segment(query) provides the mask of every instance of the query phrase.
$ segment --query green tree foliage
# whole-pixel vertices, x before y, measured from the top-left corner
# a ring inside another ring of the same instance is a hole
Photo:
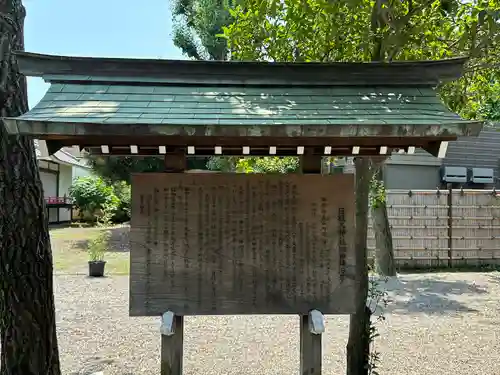
[[[175,0],[173,4],[173,10],[172,10],[174,25],[173,39],[174,45],[181,49],[187,57],[198,60],[226,60],[228,57],[227,41],[219,36],[223,31],[223,27],[232,23],[232,18],[228,10],[235,2],[231,0]]]
[[[230,11],[235,21],[223,30],[233,59],[241,60],[289,62],[328,61],[360,61],[433,60],[467,55],[469,59],[463,78],[439,88],[440,95],[449,108],[467,118],[479,118],[482,114],[480,110],[486,98],[492,98],[492,88],[499,77],[500,57],[500,2],[491,0],[304,0],[243,0]],[[355,314],[351,315],[347,355],[347,374],[357,375],[369,373],[365,356],[369,351],[369,346],[362,338],[368,320],[365,304],[368,290],[364,287],[367,277],[366,270],[357,273],[361,282],[356,295],[357,305]],[[383,220],[383,232],[390,236],[385,200],[375,209]],[[357,190],[359,201],[368,194],[366,183]],[[358,171],[357,180],[366,182],[369,172],[366,167],[363,172]],[[366,223],[366,218],[358,215],[357,223]]]
[[[241,173],[258,173],[279,174],[296,173],[300,171],[300,161],[298,157],[242,157],[234,158],[231,159],[231,165],[223,164],[223,168],[217,169],[224,171],[235,171]],[[335,173],[335,171],[342,171],[343,167],[339,164],[339,159],[334,157],[324,157],[322,160],[323,164],[322,168],[330,174]]]
[[[262,173],[281,174],[294,173],[298,171],[300,166],[298,157],[247,157],[245,158],[239,158],[236,165],[236,171],[242,173]]]
[[[131,219],[131,185],[124,181],[118,181],[113,184],[113,189],[115,194],[118,199],[118,205],[116,210],[112,218],[112,221],[117,222],[125,222]]]
[[[438,59],[469,55],[470,60],[463,78],[440,88],[441,96],[450,109],[467,118],[480,118],[488,115],[482,107],[487,98],[495,98],[494,83],[500,79],[500,2],[481,0],[462,3],[454,0],[417,0],[395,1],[343,0],[333,2],[329,0],[310,0],[299,2],[291,0],[244,0],[229,10],[234,22],[223,29],[231,50],[231,59],[261,61],[383,61]],[[218,168],[222,163],[215,163],[208,167]],[[231,167],[234,163],[224,163],[224,167]]]
[[[94,156],[89,158],[92,167],[96,174],[108,181],[125,181],[130,183],[131,175],[132,173],[153,172],[161,172],[164,168],[164,162],[162,158],[158,157],[147,157],[143,158],[133,157],[103,156]]]
[[[116,195],[113,187],[109,185],[101,177],[88,176],[75,179],[75,180],[70,188],[70,195],[82,215],[87,214],[93,217],[104,218],[105,221],[109,221],[116,212],[120,203],[119,199]]]
[[[141,173],[162,172],[164,169],[164,161],[162,157],[132,157],[110,156],[93,156],[89,158],[92,167],[97,175],[98,175],[110,183],[120,181],[124,181],[130,184],[131,180],[131,174],[136,173]],[[206,169],[206,158],[195,158],[188,158],[187,163],[189,169]]]
[[[492,90],[499,77],[500,57],[500,1],[478,0],[463,2],[456,0],[306,0],[300,2],[291,0],[244,0],[230,10],[235,22],[223,29],[231,50],[232,58],[242,60],[300,62],[306,61],[351,61],[366,62],[370,61],[427,60],[466,56],[470,58],[463,78],[440,88],[441,97],[452,110],[467,118],[481,118],[481,103],[494,95]],[[386,210],[384,203],[375,210],[382,211]],[[387,221],[384,233],[390,233]],[[392,268],[391,275],[396,271]]]
[[[299,167],[299,159],[296,157],[212,157],[207,164],[208,169],[216,171],[247,173],[293,173],[298,171]]]
[[[229,10],[235,4],[236,0],[174,0],[172,12],[173,16],[173,41],[175,46],[181,49],[184,55],[192,59],[199,60],[226,60],[230,57],[226,39],[221,36],[224,27],[229,26],[233,20]],[[211,157],[204,160],[206,164],[202,167],[196,165],[196,169],[205,169],[206,166],[210,170],[225,171],[230,171],[234,170],[236,159],[228,157]]]
[[[497,79],[495,83],[491,86],[492,95],[484,100],[480,108],[480,112],[482,117],[493,122],[500,122],[500,79]]]
[[[235,172],[236,168],[239,158],[230,156],[212,156],[208,161],[206,165],[209,170],[215,171],[230,172]]]
[[[131,210],[131,185],[125,181],[120,181],[110,182],[100,177],[88,176],[90,177],[81,177],[75,180],[70,189],[70,195],[73,199],[76,206],[79,208],[81,215],[89,215],[88,219],[92,220],[96,218],[102,221],[123,222],[130,220]]]
[[[456,0],[307,0],[303,1],[283,0],[245,0],[230,11],[235,21],[224,30],[233,59],[271,61],[384,61],[438,59],[460,56],[470,56],[466,73],[462,79],[441,88],[442,97],[451,109],[468,118],[480,117],[479,108],[484,98],[491,97],[491,83],[499,79],[500,56],[500,2],[489,0],[460,1]]]

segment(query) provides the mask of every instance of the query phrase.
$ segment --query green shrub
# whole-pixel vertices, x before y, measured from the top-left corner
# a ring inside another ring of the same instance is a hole
[[[108,247],[108,242],[111,234],[110,231],[102,230],[96,237],[89,241],[88,246],[89,261],[104,261],[104,255]]]
[[[236,165],[236,171],[243,173],[258,173],[281,174],[293,173],[298,171],[300,166],[298,157],[247,157],[239,159]]]
[[[130,220],[131,210],[131,186],[125,181],[119,181],[113,185],[114,192],[118,199],[119,203],[116,211],[112,219],[113,222],[122,223]]]
[[[70,195],[79,210],[82,219],[87,214],[93,219],[97,219],[97,221],[106,224],[111,220],[118,208],[120,201],[116,195],[112,186],[108,185],[104,180],[99,177],[91,176],[81,177],[74,180],[73,184],[70,189]]]

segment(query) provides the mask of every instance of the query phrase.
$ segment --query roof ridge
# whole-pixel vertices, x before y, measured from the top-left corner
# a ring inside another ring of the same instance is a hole
[[[195,84],[212,83],[246,85],[275,85],[282,84],[290,86],[299,84],[322,85],[362,85],[392,84],[432,85],[444,81],[450,81],[460,77],[467,59],[463,57],[441,60],[382,62],[339,62],[325,63],[319,62],[297,63],[252,62],[248,61],[203,61],[121,58],[83,57],[47,55],[24,52],[16,52],[21,73],[27,76],[72,75],[81,76],[86,80],[93,76],[123,77],[134,78],[137,82],[160,79],[180,84]]]

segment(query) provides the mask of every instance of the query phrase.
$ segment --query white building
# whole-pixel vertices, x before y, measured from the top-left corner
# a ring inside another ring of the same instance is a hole
[[[64,148],[49,156],[45,146],[42,142],[35,141],[35,146],[39,167],[40,175],[43,187],[44,196],[49,214],[49,224],[70,222],[72,217],[72,204],[68,194],[74,178],[87,176],[92,174],[92,170],[83,159],[79,157],[79,150],[71,148]]]

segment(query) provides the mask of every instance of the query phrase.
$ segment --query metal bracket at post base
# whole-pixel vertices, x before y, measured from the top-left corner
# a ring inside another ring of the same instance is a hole
[[[318,310],[311,310],[309,313],[309,329],[310,333],[317,335],[319,335],[325,332],[325,324],[324,315]]]
[[[162,316],[160,331],[162,335],[168,336],[172,336],[175,332],[175,327],[174,323],[175,315],[172,311],[166,311]]]

